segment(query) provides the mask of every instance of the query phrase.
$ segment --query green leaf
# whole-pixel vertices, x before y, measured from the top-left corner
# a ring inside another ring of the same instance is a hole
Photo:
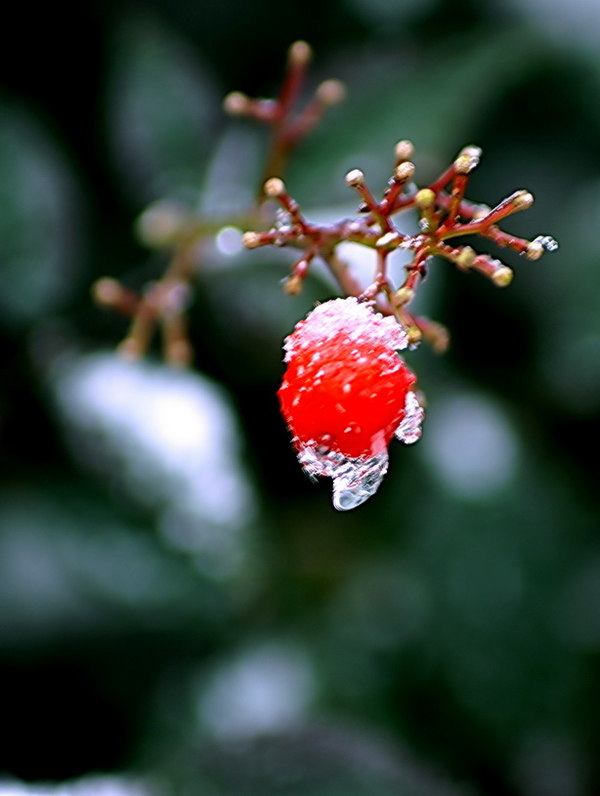
[[[0,631],[0,645],[30,643],[51,639],[75,638],[100,628],[114,630],[138,624],[159,630],[174,627],[191,619],[211,625],[215,619],[215,611],[227,610],[222,593],[190,566],[185,558],[174,554],[157,536],[119,512],[116,504],[100,504],[79,482],[76,489],[65,487],[57,482],[35,487],[0,491],[0,611],[5,618]]]
[[[417,183],[435,176],[437,169],[445,168],[447,159],[454,157],[462,146],[476,142],[473,137],[501,92],[522,76],[523,70],[535,63],[537,46],[531,34],[502,30],[483,39],[466,38],[453,42],[452,48],[432,50],[416,55],[411,59],[381,54],[361,63],[361,72],[352,61],[341,71],[349,90],[349,100],[333,110],[291,163],[288,186],[299,200],[320,196],[321,200],[346,198],[348,191],[343,181],[343,172],[356,167],[363,169],[376,194],[380,189],[378,185],[389,178],[393,164],[393,146],[400,139],[408,138],[416,145]],[[323,197],[324,186],[337,180],[340,186],[327,197]]]
[[[244,252],[221,273],[200,274],[200,282],[210,309],[208,314],[211,322],[210,333],[213,355],[217,356],[228,369],[234,371],[236,378],[253,383],[277,378],[281,371],[281,344],[284,338],[291,333],[295,325],[317,302],[338,294],[334,283],[326,284],[326,277],[319,267],[307,279],[299,296],[289,296],[284,293],[281,283],[290,271],[284,258],[271,253]],[[232,334],[232,318],[235,318],[235,334]],[[293,262],[293,256],[288,252],[287,263]]]
[[[213,127],[219,108],[219,96],[211,77],[195,55],[187,49],[184,43],[149,16],[130,16],[115,34],[114,52],[107,89],[107,111],[110,137],[116,163],[128,181],[131,194],[146,200],[156,198],[164,193],[189,195],[189,190],[198,188],[199,170],[213,134]]]
[[[61,154],[37,120],[24,109],[3,106],[0,110],[0,235],[3,244],[0,259],[0,316],[2,324],[18,326],[55,309],[71,295],[79,252],[81,219],[77,209],[79,204],[73,178]]]

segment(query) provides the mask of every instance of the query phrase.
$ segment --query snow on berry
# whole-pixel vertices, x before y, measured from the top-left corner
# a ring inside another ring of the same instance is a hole
[[[318,306],[303,320],[299,322],[284,344],[287,367],[278,394],[282,413],[291,432],[300,463],[311,476],[325,476],[333,478],[333,502],[336,509],[345,510],[356,507],[377,491],[388,465],[388,446],[393,436],[406,443],[412,443],[420,437],[423,413],[412,388],[417,379],[397,352],[408,346],[407,332],[394,318],[384,317],[367,304],[351,298],[331,300]]]

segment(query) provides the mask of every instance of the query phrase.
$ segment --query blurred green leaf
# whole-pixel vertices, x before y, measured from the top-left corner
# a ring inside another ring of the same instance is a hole
[[[578,697],[576,682],[578,666],[566,642],[567,630],[555,619],[563,588],[580,565],[574,543],[591,530],[589,517],[563,486],[557,474],[526,453],[517,478],[502,493],[475,505],[443,495],[429,485],[429,499],[416,502],[412,509],[413,553],[422,568],[422,576],[430,586],[435,607],[429,633],[423,636],[423,655],[434,655],[457,704],[498,737],[521,734],[543,722],[568,729]]]
[[[175,554],[153,534],[86,494],[80,486],[76,494],[65,494],[62,488],[40,487],[36,489],[4,490],[0,495],[0,611],[3,618],[0,629],[0,646],[18,646],[99,633],[121,631],[125,628],[147,628],[149,632],[172,631],[174,625],[205,621],[211,627],[226,603],[214,600],[217,590],[202,577],[185,556]]]
[[[106,96],[109,133],[114,160],[127,181],[128,193],[144,201],[157,198],[166,193],[187,199],[197,191],[201,166],[204,162],[214,134],[214,125],[220,111],[220,95],[213,78],[196,53],[192,53],[183,41],[146,12],[125,18],[116,32]]]
[[[600,221],[600,187],[597,180],[587,182],[565,197],[560,215],[556,220],[557,228],[556,233],[562,247],[553,258],[552,276],[537,281],[531,300],[531,311],[536,313],[542,332],[540,336],[541,376],[557,399],[576,413],[592,413],[600,407],[600,250],[597,232]],[[550,304],[557,308],[551,315],[546,311]]]
[[[448,48],[440,47],[406,57],[374,54],[357,69],[354,63],[345,64],[350,97],[327,118],[290,165],[289,189],[304,202],[320,197],[338,200],[348,192],[342,177],[348,169],[358,167],[363,169],[376,194],[389,177],[393,164],[393,146],[400,139],[409,138],[416,146],[417,182],[435,176],[463,146],[477,142],[472,140],[474,132],[502,92],[523,75],[524,70],[531,68],[540,45],[531,34],[523,31],[499,29],[487,32],[485,37],[466,36]],[[337,188],[327,187],[336,180],[340,183]]]
[[[83,220],[80,208],[80,200],[73,176],[66,161],[39,121],[25,109],[5,104],[0,107],[0,235],[3,244],[0,259],[0,322],[10,326],[20,325],[59,308],[72,293],[74,286],[81,279],[78,271]]]
[[[201,286],[211,307],[213,353],[220,358],[224,366],[234,370],[237,378],[254,382],[271,381],[280,375],[282,355],[281,344],[297,323],[317,302],[337,293],[336,288],[326,282],[322,274],[311,275],[306,281],[300,296],[288,296],[283,292],[281,282],[287,275],[294,256],[287,251],[278,258],[276,254],[251,252],[240,256],[221,272],[211,269],[200,274]]]

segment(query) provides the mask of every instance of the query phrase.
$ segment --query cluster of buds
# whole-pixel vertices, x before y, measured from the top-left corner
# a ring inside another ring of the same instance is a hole
[[[334,484],[334,507],[342,510],[356,507],[376,491],[387,469],[387,448],[393,436],[408,444],[419,439],[424,411],[414,375],[397,352],[426,340],[439,353],[447,348],[450,336],[443,325],[413,313],[410,306],[434,255],[452,262],[459,270],[480,272],[500,288],[512,281],[513,271],[498,259],[475,251],[469,244],[452,245],[455,239],[477,234],[534,261],[558,245],[546,234],[527,241],[499,228],[507,217],[532,205],[533,195],[520,189],[492,208],[465,198],[470,176],[482,154],[477,146],[466,146],[439,177],[421,189],[414,184],[413,144],[405,139],[395,144],[393,173],[380,199],[376,198],[359,168],[346,173],[346,184],[358,194],[359,204],[356,216],[325,225],[309,221],[281,179],[291,152],[322,118],[327,108],[344,99],[345,87],[337,80],[325,80],[300,112],[294,112],[312,53],[306,42],[297,42],[290,47],[286,74],[277,99],[253,99],[240,92],[231,92],[224,100],[225,111],[267,124],[271,130],[271,144],[254,206],[242,217],[212,219],[174,211],[167,203],[147,210],[140,226],[148,243],[170,249],[173,254],[165,274],[139,297],[111,279],[102,279],[94,286],[97,300],[133,317],[130,331],[120,349],[131,357],[145,352],[155,324],[162,323],[167,361],[185,365],[191,357],[184,316],[191,282],[203,252],[202,244],[224,227],[233,225],[246,230],[241,239],[248,250],[264,246],[293,247],[300,252],[283,284],[288,296],[299,293],[313,263],[319,259],[327,266],[345,297],[318,305],[285,341],[286,371],[278,394],[282,411],[302,466],[312,476],[331,476]],[[374,251],[374,272],[368,284],[362,284],[337,252],[340,245],[349,241]],[[419,214],[415,234],[400,232],[393,218],[404,210]],[[392,277],[390,259],[397,250],[413,253],[400,278]]]
[[[224,99],[224,109],[232,116],[244,116],[265,124],[271,128],[271,139],[269,152],[259,187],[259,203],[267,196],[263,189],[268,178],[282,175],[292,152],[320,122],[328,108],[342,101],[346,93],[344,84],[336,79],[328,79],[318,85],[311,99],[299,113],[294,114],[294,108],[305,79],[308,66],[312,57],[312,50],[305,41],[296,41],[289,49],[286,75],[277,99],[254,99],[238,91],[231,92]]]
[[[101,278],[92,286],[92,294],[97,303],[131,318],[129,329],[118,349],[124,357],[137,358],[146,354],[157,327],[162,334],[162,349],[165,360],[171,365],[185,366],[191,363],[193,352],[187,333],[186,311],[190,301],[192,283],[216,234],[228,227],[247,229],[264,224],[265,181],[270,177],[282,174],[292,152],[322,119],[327,109],[341,101],[345,95],[344,83],[335,79],[325,80],[316,87],[313,96],[298,114],[295,110],[313,52],[306,42],[298,41],[289,47],[286,71],[280,92],[276,99],[252,99],[238,91],[228,93],[223,102],[225,111],[234,116],[245,116],[267,125],[271,132],[268,154],[254,204],[243,213],[214,216],[209,213],[200,215],[168,200],[159,200],[148,207],[139,218],[137,232],[141,242],[152,249],[161,249],[169,252],[169,262],[162,276],[137,293],[110,276]]]
[[[415,390],[416,378],[397,351],[425,340],[438,352],[446,350],[450,338],[443,325],[412,313],[409,308],[433,256],[443,257],[462,270],[482,273],[500,288],[512,281],[513,270],[489,254],[479,254],[468,244],[453,245],[454,239],[476,234],[534,260],[558,245],[549,235],[528,240],[509,234],[498,226],[509,216],[533,205],[533,195],[520,189],[494,207],[475,203],[465,198],[470,176],[479,163],[481,149],[468,145],[436,180],[421,189],[414,184],[413,144],[405,139],[396,143],[394,171],[380,199],[376,199],[359,168],[346,173],[346,184],[359,195],[357,216],[326,225],[309,222],[279,176],[271,176],[263,183],[261,196],[279,203],[278,222],[266,231],[247,231],[241,240],[249,250],[268,245],[293,247],[301,251],[283,285],[288,295],[298,294],[314,260],[325,262],[347,298],[322,303],[299,323],[285,344],[287,368],[278,394],[282,411],[302,466],[312,476],[330,476],[333,480],[333,504],[340,511],[356,507],[376,491],[387,469],[387,448],[393,436],[408,444],[420,438],[423,410]],[[336,251],[345,241],[362,245],[374,251],[374,272],[369,285],[360,284]],[[413,252],[402,279],[395,283],[390,273],[390,256],[398,250]],[[393,217],[405,210],[417,211],[419,219],[416,234],[402,233],[394,224]]]
[[[283,288],[291,295],[298,293],[313,261],[319,259],[326,263],[345,294],[358,297],[361,301],[375,301],[380,312],[393,315],[408,331],[411,342],[426,340],[440,353],[446,349],[449,339],[446,329],[439,324],[413,314],[408,308],[425,276],[432,257],[436,255],[446,259],[462,271],[471,270],[481,273],[499,287],[505,287],[512,281],[513,271],[499,260],[487,254],[478,254],[469,244],[452,245],[453,239],[476,234],[489,239],[499,246],[508,247],[531,260],[537,260],[545,250],[554,250],[557,244],[550,236],[541,235],[530,241],[500,230],[499,223],[514,213],[529,208],[533,202],[532,193],[520,189],[494,207],[471,202],[465,196],[470,174],[479,162],[481,150],[473,145],[465,147],[450,166],[434,181],[424,188],[418,188],[413,182],[415,167],[411,159],[414,150],[411,142],[404,140],[396,143],[394,171],[380,200],[376,199],[360,169],[353,169],[346,174],[346,183],[358,193],[360,200],[357,217],[326,225],[316,224],[306,219],[296,201],[289,195],[282,180],[276,177],[267,180],[263,189],[264,195],[278,202],[284,215],[273,228],[263,232],[249,231],[243,235],[243,244],[249,248],[271,245],[296,247],[301,250],[301,256],[292,266]],[[369,285],[360,285],[335,251],[344,241],[360,244],[376,252],[373,278]],[[395,285],[389,273],[389,257],[398,249],[414,253],[401,282]],[[415,210],[419,213],[418,230],[413,234],[401,233],[394,225],[393,216],[405,210]]]

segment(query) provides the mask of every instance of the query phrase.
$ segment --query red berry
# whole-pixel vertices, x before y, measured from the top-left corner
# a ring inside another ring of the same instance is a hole
[[[387,446],[405,417],[407,408],[419,415],[406,434],[406,441],[414,441],[419,435],[418,425],[422,414],[410,392],[416,379],[396,350],[406,348],[408,342],[406,332],[393,318],[386,318],[354,298],[332,300],[320,305],[298,324],[285,343],[287,368],[278,394],[283,415],[293,436],[294,444],[299,453],[310,452],[303,462],[312,474],[334,476],[341,462],[350,459],[368,459],[385,456],[382,474],[387,466]]]

